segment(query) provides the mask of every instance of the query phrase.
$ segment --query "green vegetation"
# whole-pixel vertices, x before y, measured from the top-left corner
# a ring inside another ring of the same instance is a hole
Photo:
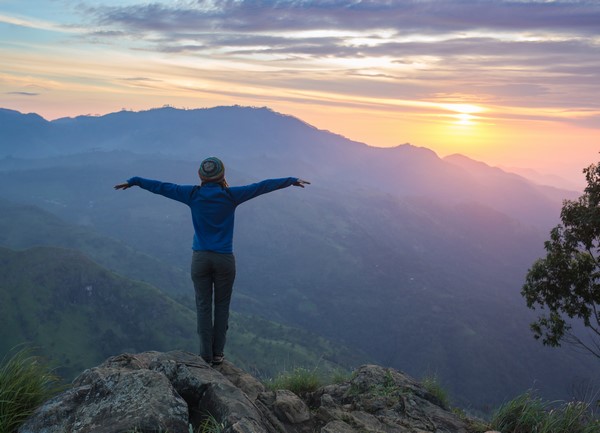
[[[267,387],[272,390],[285,389],[290,391],[298,395],[302,395],[307,393],[316,391],[324,382],[315,369],[311,370],[303,368],[295,368],[294,370],[287,372],[283,372],[273,379],[266,383]]]
[[[439,381],[438,377],[435,375],[428,375],[422,379],[421,383],[424,388],[438,400],[442,407],[446,409],[450,407],[450,403],[447,391],[443,388]]]
[[[600,431],[600,420],[593,417],[592,409],[588,403],[580,402],[546,402],[530,393],[526,393],[501,406],[494,415],[491,424],[492,428],[507,433],[596,433]]]
[[[521,293],[525,297],[528,307],[534,309],[538,307],[546,312],[530,325],[536,339],[542,339],[543,344],[555,347],[560,345],[562,341],[579,346],[600,359],[600,284],[598,278],[600,267],[600,163],[589,166],[584,171],[588,184],[578,201],[565,200],[560,217],[562,222],[551,231],[550,240],[545,242],[546,257],[537,260],[529,270]],[[582,337],[581,333],[573,332],[573,321],[591,330],[589,339]]]
[[[18,428],[35,409],[61,389],[58,378],[39,357],[32,355],[30,349],[21,349],[8,358],[4,358],[0,367],[0,433],[14,433]]]
[[[40,247],[22,251],[15,251],[0,247],[0,259],[3,271],[0,277],[0,356],[25,341],[39,347],[41,352],[59,366],[57,373],[69,381],[84,370],[100,363],[110,356],[126,352],[135,353],[147,350],[167,351],[181,349],[193,352],[197,351],[196,312],[170,298],[153,286],[124,278],[99,266],[77,251],[60,248]],[[240,367],[254,375],[262,378],[275,376],[285,365],[302,366],[319,365],[326,372],[346,369],[348,360],[357,366],[366,357],[311,333],[271,322],[261,318],[231,313],[227,357]]]
[[[59,247],[79,250],[102,266],[127,277],[131,279],[150,283],[155,286],[160,288],[167,294],[173,297],[181,297],[190,290],[190,282],[188,273],[161,260],[138,251],[118,240],[100,234],[85,226],[68,223],[49,212],[33,206],[13,204],[0,198],[0,245],[13,249],[24,249],[41,246]]]
[[[176,349],[193,350],[196,345],[195,324],[195,313],[167,296],[154,287],[122,277],[101,267],[79,252],[60,248],[40,247],[22,251],[14,251],[0,247],[0,259],[3,271],[0,277],[0,315],[2,322],[0,329],[0,355],[8,352],[10,348],[27,341],[38,348],[43,355],[58,365],[57,373],[69,381],[84,370],[100,363],[110,356],[126,352],[139,352],[147,350],[167,351]]]
[[[195,431],[191,424],[189,427],[189,433],[222,433],[225,427],[223,423],[218,421],[211,413],[207,413]]]
[[[336,384],[340,384],[350,380],[351,376],[350,372],[339,370],[335,370],[331,375],[331,383]]]
[[[383,383],[377,384],[371,391],[374,395],[386,397],[395,395],[401,390],[396,384],[393,377],[392,373],[387,370]]]

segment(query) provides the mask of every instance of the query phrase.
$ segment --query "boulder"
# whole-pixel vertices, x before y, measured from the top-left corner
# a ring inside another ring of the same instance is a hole
[[[198,356],[185,352],[176,351],[168,353],[148,352],[134,355],[125,354],[110,358],[99,366],[86,371],[73,381],[73,387],[46,403],[19,429],[19,433],[61,433],[67,431],[73,433],[118,433],[125,432],[148,433],[153,432],[188,433],[190,424],[195,429],[209,416],[223,427],[223,432],[266,433],[276,433],[275,429],[256,407],[248,396],[218,371],[210,366]]]
[[[299,397],[290,391],[286,390],[278,390],[273,392],[263,393],[259,396],[260,400],[271,410],[280,422],[287,424],[299,424],[310,420],[311,417],[309,408]]]
[[[157,372],[147,370],[127,371],[111,368],[94,368],[83,373],[77,380],[74,387],[45,404],[19,431],[25,433],[81,432],[108,433],[131,430],[152,431],[159,429],[175,433],[188,433],[188,406],[182,397],[177,394],[165,376]]]
[[[326,386],[313,393],[309,398],[309,405],[316,412],[316,417],[323,425],[321,432],[334,432],[343,427],[340,421],[354,429],[348,431],[392,433],[425,432],[448,433],[470,433],[468,425],[458,417],[444,408],[441,402],[412,378],[396,370],[373,365],[365,365],[356,370],[349,381],[336,385]]]

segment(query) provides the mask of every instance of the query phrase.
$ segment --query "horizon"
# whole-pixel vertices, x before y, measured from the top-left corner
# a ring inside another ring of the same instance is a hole
[[[0,0],[0,52],[4,60],[0,72],[1,106],[24,113],[36,113],[47,120],[84,115],[103,115],[123,110],[140,111],[169,106],[186,110],[235,105],[265,107],[370,146],[389,147],[407,143],[434,151],[440,158],[457,153],[492,166],[532,169],[540,173],[559,176],[579,186],[584,186],[583,168],[598,161],[600,146],[600,104],[594,96],[600,93],[600,41],[597,35],[600,4],[590,1],[502,1],[490,3],[473,0],[447,2],[439,0],[395,2],[261,2],[239,1],[218,3],[206,0],[181,2],[125,0],[82,1],[73,6],[69,2],[40,1],[34,10],[18,0]]]
[[[424,146],[420,146],[410,143],[402,143],[388,148],[407,146],[424,149],[433,152],[438,158],[443,159],[455,156],[461,156],[477,163],[482,163],[491,167],[495,167],[507,172],[519,175],[537,184],[555,187],[561,189],[571,191],[581,191],[584,187],[575,181],[550,173],[543,173],[527,167],[495,166],[484,161],[478,160],[468,155],[456,152],[445,155],[440,155],[434,150]],[[222,106],[195,108],[181,108],[169,106],[158,107],[154,107],[137,111],[129,110],[121,110],[104,114],[68,116],[54,119],[48,119],[38,113],[30,112],[29,113],[13,110],[23,115],[31,114],[39,116],[47,122],[52,122],[64,119],[75,119],[78,117],[102,117],[117,114],[124,112],[131,113],[139,113],[156,110],[167,109],[171,109],[183,111],[206,110],[217,108],[231,108],[238,107],[252,109],[266,109],[278,114],[295,118],[301,122],[306,123],[312,127],[314,126],[297,117],[283,113],[280,113],[266,106],[260,107],[233,105]],[[345,139],[352,141],[351,139],[336,132],[319,128],[319,130],[341,136]],[[384,149],[386,147],[373,146],[367,143],[355,141],[365,146]],[[0,110],[11,110],[0,106]]]

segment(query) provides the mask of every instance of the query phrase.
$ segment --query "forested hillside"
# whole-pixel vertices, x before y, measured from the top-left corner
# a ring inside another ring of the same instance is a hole
[[[183,350],[197,353],[196,312],[173,300],[151,285],[128,279],[97,265],[82,253],[75,250],[51,247],[39,247],[18,251],[0,247],[0,354],[5,354],[22,344],[28,345],[49,359],[60,375],[69,380],[108,357],[128,352]],[[324,371],[346,370],[369,360],[364,354],[335,344],[308,332],[284,326],[260,318],[233,313],[228,358],[263,378],[271,377],[281,372],[283,368],[312,368],[317,365]]]

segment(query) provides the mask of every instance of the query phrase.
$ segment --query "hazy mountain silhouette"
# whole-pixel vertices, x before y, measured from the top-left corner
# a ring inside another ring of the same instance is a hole
[[[0,124],[7,143],[0,150],[0,157],[25,158],[40,158],[91,151],[126,151],[134,153],[196,160],[206,154],[219,154],[232,167],[247,172],[282,174],[296,171],[318,183],[341,185],[351,182],[359,187],[370,188],[400,196],[428,197],[448,203],[475,201],[499,210],[527,224],[550,226],[557,220],[557,211],[563,198],[571,193],[537,185],[515,174],[464,163],[465,157],[454,156],[442,160],[431,150],[404,144],[393,148],[374,148],[326,131],[319,130],[295,118],[276,113],[266,108],[248,108],[236,106],[194,110],[181,110],[165,108],[140,112],[123,111],[98,117],[83,116],[47,122],[35,114],[22,115],[10,110],[0,110]]]
[[[302,327],[367,352],[375,361],[408,371],[415,376],[436,372],[455,398],[479,407],[496,404],[534,385],[550,398],[567,398],[573,383],[580,378],[598,378],[599,371],[591,360],[566,350],[549,350],[534,341],[527,326],[532,317],[519,293],[527,269],[541,253],[549,228],[558,222],[562,199],[572,197],[574,193],[540,186],[519,176],[458,156],[442,159],[428,149],[407,145],[386,149],[369,147],[264,108],[221,107],[199,110],[160,109],[137,113],[121,112],[99,117],[81,117],[50,122],[0,111],[0,132],[10,117],[11,144],[0,150],[1,196],[14,202],[35,204],[63,218],[115,238],[167,264],[187,272],[192,234],[188,208],[137,189],[116,193],[111,186],[134,175],[181,183],[197,183],[197,161],[211,154],[224,158],[230,184],[250,183],[268,177],[299,176],[314,182],[306,191],[294,188],[260,197],[238,208],[235,241],[239,273],[233,307],[239,311]],[[28,122],[36,143],[23,139]]]

